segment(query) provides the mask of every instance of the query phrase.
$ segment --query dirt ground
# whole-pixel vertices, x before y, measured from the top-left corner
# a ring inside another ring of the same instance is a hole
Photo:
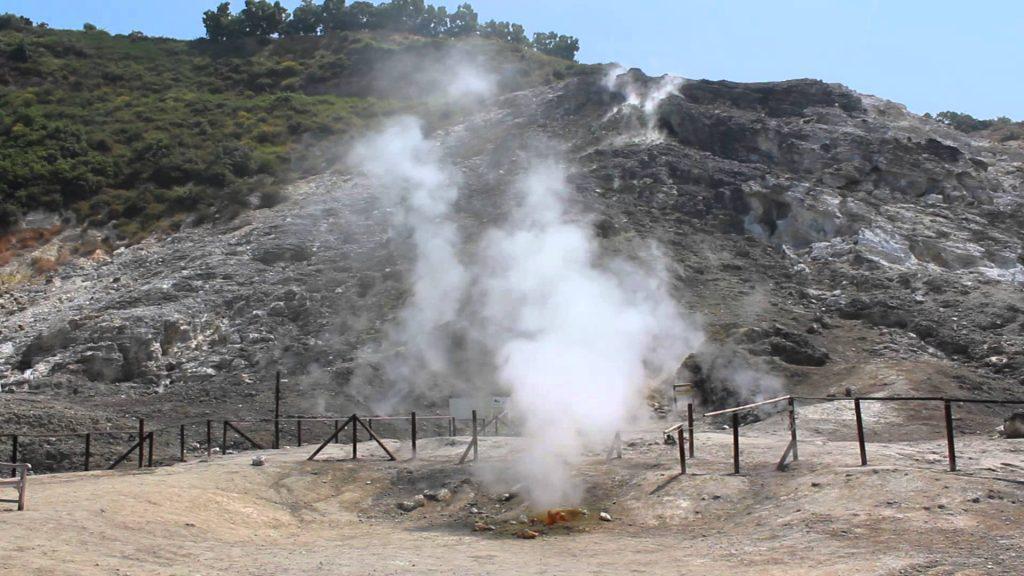
[[[416,461],[398,440],[387,440],[401,458],[388,463],[379,448],[361,442],[359,461],[351,461],[349,445],[331,445],[315,463],[305,461],[313,446],[214,457],[163,468],[45,475],[31,479],[27,512],[0,511],[0,574],[80,575],[355,574],[707,574],[1020,575],[1024,559],[1024,441],[1003,440],[990,433],[961,434],[957,440],[960,473],[946,472],[945,442],[939,433],[910,441],[884,441],[869,433],[869,467],[860,467],[856,443],[836,437],[850,418],[839,402],[801,408],[800,460],[784,473],[773,469],[789,437],[782,415],[742,428],[742,474],[731,475],[731,432],[707,425],[696,436],[696,454],[685,477],[678,474],[677,447],[664,445],[657,431],[624,433],[623,459],[608,462],[597,452],[586,455],[577,468],[588,516],[568,526],[533,528],[543,533],[533,541],[515,538],[530,507],[501,483],[502,463],[513,455],[523,438],[482,437],[479,463],[456,466],[467,438],[422,439]],[[427,489],[450,488],[452,498],[405,513],[395,506]],[[903,416],[874,406],[870,421],[876,424]],[[249,465],[255,454],[265,454],[266,466]],[[496,527],[495,531],[473,532],[475,523]],[[612,522],[597,521],[600,510],[610,513]]]

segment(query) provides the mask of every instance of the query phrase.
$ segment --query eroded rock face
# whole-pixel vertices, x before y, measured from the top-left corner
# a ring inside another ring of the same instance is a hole
[[[1009,148],[1004,163],[996,160],[1004,153],[991,146],[981,146],[888,102],[856,94],[843,87],[810,81],[749,85],[700,81],[685,83],[680,94],[667,98],[659,108],[660,122],[672,140],[711,155],[715,162],[746,165],[762,173],[740,184],[747,199],[740,208],[747,230],[771,242],[799,250],[810,250],[813,259],[837,258],[911,268],[937,267],[952,270],[973,270],[1005,280],[1024,281],[1019,233],[1014,224],[991,219],[996,212],[985,207],[1014,205],[1019,211],[1020,153]],[[967,205],[978,210],[959,210]]]
[[[742,330],[737,336],[737,340],[744,346],[746,350],[756,355],[777,357],[785,363],[801,366],[824,366],[830,358],[827,350],[814,344],[809,336],[775,325],[767,329],[755,327]]]
[[[404,295],[405,287],[393,275],[368,287],[359,281],[362,275],[396,267],[395,255],[386,244],[386,218],[376,216],[377,206],[367,197],[346,189],[347,181],[325,176],[296,187],[290,204],[279,209],[253,212],[226,226],[186,229],[172,238],[150,241],[118,251],[102,262],[84,258],[60,269],[49,281],[25,285],[0,296],[3,318],[0,322],[0,384],[5,392],[29,391],[59,398],[72,396],[80,409],[105,415],[113,404],[122,404],[130,414],[158,417],[226,411],[233,405],[242,413],[270,388],[276,368],[294,374],[316,365],[324,382],[338,381],[332,371],[349,374],[352,352],[377,336],[383,318]],[[50,429],[63,427],[58,409]],[[296,411],[308,410],[298,403]]]

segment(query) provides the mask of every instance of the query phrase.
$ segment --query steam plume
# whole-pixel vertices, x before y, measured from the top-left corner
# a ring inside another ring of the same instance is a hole
[[[603,264],[594,238],[585,221],[574,221],[565,209],[569,187],[562,166],[548,160],[533,164],[517,182],[520,203],[505,226],[488,234],[481,245],[481,272],[485,320],[496,340],[493,344],[498,356],[499,380],[511,389],[517,420],[530,440],[516,470],[534,507],[545,507],[577,501],[579,488],[571,478],[571,465],[584,449],[607,444],[613,433],[641,410],[648,379],[670,371],[701,340],[698,332],[689,328],[668,293],[666,280],[655,267],[646,269],[631,262],[616,259]]]
[[[452,206],[458,194],[455,174],[445,163],[436,144],[424,138],[421,121],[405,116],[394,119],[355,145],[348,161],[368,176],[385,206],[390,210],[396,231],[408,234],[414,248],[415,264],[412,276],[412,293],[397,322],[388,333],[389,347],[402,349],[402,354],[386,365],[388,381],[392,384],[389,401],[396,401],[414,388],[426,386],[430,376],[446,373],[448,354],[444,327],[456,318],[468,278],[467,273],[458,256],[460,241],[458,230],[452,218]]]
[[[603,82],[607,89],[622,95],[625,101],[611,110],[608,117],[623,116],[629,121],[624,131],[626,136],[650,141],[661,140],[661,135],[657,126],[657,113],[659,104],[668,96],[679,91],[684,82],[683,78],[667,75],[649,81],[639,70],[625,70],[622,66],[614,65],[608,71]]]
[[[355,146],[349,162],[364,173],[392,213],[395,230],[407,234],[415,254],[411,297],[388,334],[387,348],[398,351],[385,365],[386,388],[394,391],[388,402],[397,402],[413,391],[441,400],[445,391],[433,383],[455,381],[451,335],[455,329],[479,341],[467,348],[485,357],[469,363],[480,372],[468,379],[485,388],[493,381],[511,394],[517,422],[529,439],[525,453],[507,475],[521,483],[535,508],[575,503],[581,488],[572,478],[572,466],[585,450],[605,446],[615,432],[644,411],[646,386],[669,375],[702,340],[701,332],[686,320],[671,296],[664,264],[653,248],[628,259],[602,253],[588,219],[568,210],[567,168],[550,158],[528,162],[510,192],[512,209],[502,224],[484,232],[472,247],[460,237],[452,209],[458,195],[458,180],[437,145],[425,138],[419,121],[405,116],[390,122]],[[481,388],[481,397],[499,391]]]

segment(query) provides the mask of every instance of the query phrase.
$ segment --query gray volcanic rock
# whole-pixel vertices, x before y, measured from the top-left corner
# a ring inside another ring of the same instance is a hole
[[[776,324],[769,329],[751,328],[742,331],[739,337],[740,341],[746,344],[746,349],[756,355],[776,357],[786,363],[801,366],[824,366],[830,358],[827,350],[814,344],[807,335],[788,330]]]

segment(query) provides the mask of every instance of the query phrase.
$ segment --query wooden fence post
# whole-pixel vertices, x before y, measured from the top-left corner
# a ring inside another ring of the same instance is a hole
[[[334,443],[340,443],[340,436],[341,435],[337,434],[339,430],[339,420],[335,418],[334,423],[334,430],[335,434]]]
[[[687,419],[688,425],[689,447],[689,454],[690,458],[694,458],[694,419],[693,406],[692,402],[687,404]]]
[[[456,420],[454,416],[453,415],[450,419],[450,437],[454,437],[457,435],[456,432]]]
[[[179,430],[179,455],[181,463],[186,461],[185,450],[185,424],[181,424]]]
[[[296,419],[297,446],[302,447],[302,421],[301,417]]]
[[[734,474],[740,474],[740,463],[739,440],[739,414],[734,412],[732,415],[733,441]]]
[[[791,435],[792,449],[792,459],[795,463],[798,459],[797,426],[796,415],[796,408],[795,401],[791,396],[788,401],[789,407],[789,418]]]
[[[273,449],[280,449],[280,416],[281,374],[280,370],[276,371],[274,406],[274,436]]]
[[[412,457],[415,458],[417,453],[417,425],[416,412],[412,410],[410,419],[411,427],[411,439]]]
[[[865,438],[860,398],[855,398],[854,401],[855,417],[857,433],[860,461],[862,466],[866,466],[867,462]]]
[[[952,412],[952,406],[950,400],[944,400],[944,412],[946,429],[949,470],[953,472],[957,471],[957,467],[955,449],[954,434]]]
[[[681,426],[677,431],[677,440],[681,470],[681,474],[684,475],[687,473],[686,466],[686,450],[684,434]]]
[[[477,414],[476,410],[472,410],[472,435],[473,455],[473,459],[475,462],[478,458],[478,427]]]
[[[390,461],[396,461],[397,459],[394,454],[390,451],[377,434],[362,421],[357,418],[355,422],[364,428],[364,429],[370,437],[387,455]]]
[[[226,448],[228,425],[228,421],[224,420],[223,422],[222,431],[221,454],[226,456]]]
[[[212,420],[207,419],[206,424],[206,434],[207,456],[208,460],[212,458]]]
[[[148,433],[147,452],[147,467],[153,467],[154,437],[155,431],[151,431]]]
[[[352,422],[352,459],[355,460],[357,459],[357,452],[358,434],[357,430],[358,416],[354,413],[351,420]]]
[[[18,475],[19,480],[17,510],[20,511],[24,511],[26,507],[26,492],[27,488],[26,481],[27,483],[26,475],[31,466],[27,465],[18,469],[17,467],[15,471]]]
[[[11,435],[12,442],[11,447],[11,464],[18,464],[18,435]],[[16,478],[17,472],[16,468],[12,470],[11,476]]]
[[[84,471],[90,471],[91,447],[91,433],[85,433],[85,443],[84,466]]]
[[[333,441],[337,442],[337,438],[344,429],[346,427],[350,425],[355,426],[356,424],[351,416],[340,428],[336,428],[334,433],[322,442],[318,447],[306,460],[313,461],[319,453],[329,444]]]
[[[144,463],[145,439],[145,432],[144,419],[139,418],[138,423],[138,436],[139,440],[138,455],[138,468],[142,468]]]

